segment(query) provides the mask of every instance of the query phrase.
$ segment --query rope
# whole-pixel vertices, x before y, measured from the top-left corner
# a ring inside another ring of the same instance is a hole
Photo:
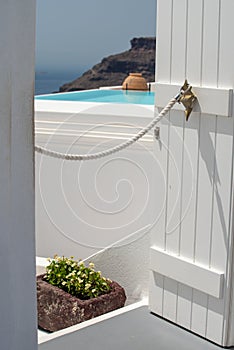
[[[147,126],[141,130],[134,136],[128,140],[116,146],[109,149],[92,154],[79,155],[71,154],[66,154],[50,150],[39,146],[35,146],[35,151],[44,155],[60,159],[67,160],[73,160],[73,161],[77,160],[81,161],[82,160],[92,160],[97,159],[108,156],[115,153],[120,151],[128,147],[137,141],[141,138],[153,128],[172,108],[176,102],[180,102],[180,98],[186,93],[188,89],[184,90],[186,91],[181,90],[175,97],[171,99],[167,105],[162,110],[159,115],[155,116],[151,122]]]

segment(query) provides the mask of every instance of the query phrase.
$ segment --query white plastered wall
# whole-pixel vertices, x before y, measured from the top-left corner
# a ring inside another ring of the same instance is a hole
[[[102,271],[103,275],[117,281],[125,288],[129,304],[148,295],[150,231],[160,212],[154,209],[158,203],[159,211],[162,206],[160,193],[161,189],[155,189],[155,178],[162,175],[158,162],[154,155],[154,145],[152,135],[146,135],[142,140],[114,155],[93,161],[71,162],[36,154],[36,235],[37,255],[43,257],[53,256],[55,253],[93,261],[97,269]],[[104,150],[114,146],[133,136],[138,131],[153,119],[153,106],[104,104],[78,104],[74,108],[74,103],[53,103],[37,100],[36,105],[36,143],[58,151],[79,154]]]

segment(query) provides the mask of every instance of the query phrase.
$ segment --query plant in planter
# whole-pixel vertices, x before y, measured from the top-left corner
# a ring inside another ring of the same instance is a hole
[[[126,296],[123,288],[116,282],[109,280],[102,276],[100,271],[95,271],[94,264],[90,263],[88,267],[81,261],[75,261],[73,257],[69,258],[55,256],[54,259],[48,259],[50,263],[46,269],[46,273],[37,277],[37,295],[38,323],[39,327],[48,331],[56,331],[84,321],[114,310],[123,306],[126,300]]]

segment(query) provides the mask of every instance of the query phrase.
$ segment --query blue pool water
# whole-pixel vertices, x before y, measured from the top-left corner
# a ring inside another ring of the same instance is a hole
[[[35,99],[40,100],[68,101],[96,102],[107,103],[130,103],[135,104],[154,105],[154,100],[155,96],[154,92],[131,91],[119,90],[91,90],[87,91],[83,91],[64,93],[44,95],[36,96]]]

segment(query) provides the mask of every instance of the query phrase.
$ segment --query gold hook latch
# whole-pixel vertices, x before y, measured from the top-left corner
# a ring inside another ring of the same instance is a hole
[[[185,111],[186,121],[188,121],[190,115],[193,109],[195,101],[197,100],[197,98],[192,91],[192,86],[189,85],[187,80],[185,80],[184,84],[181,88],[180,97],[179,95],[178,102],[181,103],[182,103],[185,108]]]

